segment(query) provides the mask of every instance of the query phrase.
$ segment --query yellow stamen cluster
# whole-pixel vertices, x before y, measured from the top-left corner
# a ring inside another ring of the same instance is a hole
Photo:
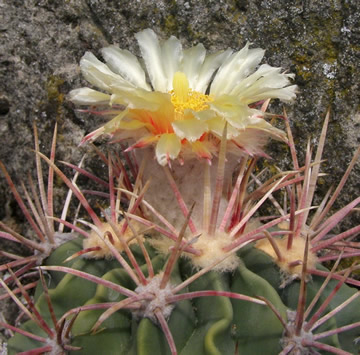
[[[193,90],[189,88],[189,83],[185,74],[181,72],[175,72],[173,80],[173,90],[170,91],[171,97],[171,101],[174,107],[175,113],[177,114],[175,119],[180,120],[184,118],[183,116],[185,109],[190,109],[194,111],[202,111],[208,109],[209,107],[208,103],[214,101],[214,99],[212,96],[203,94],[199,92]]]

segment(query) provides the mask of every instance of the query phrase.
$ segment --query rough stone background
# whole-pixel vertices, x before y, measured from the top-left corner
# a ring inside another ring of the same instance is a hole
[[[59,124],[58,158],[78,163],[82,152],[76,147],[84,135],[99,125],[95,118],[76,114],[71,104],[66,101],[66,95],[70,90],[84,85],[77,64],[84,53],[89,50],[99,57],[99,48],[113,43],[139,54],[134,34],[143,28],[152,28],[163,38],[174,35],[181,39],[185,47],[201,42],[211,51],[230,47],[238,51],[247,41],[266,49],[266,61],[273,66],[280,66],[296,74],[295,81],[301,91],[295,104],[286,107],[293,126],[296,142],[304,148],[309,135],[315,143],[327,109],[331,108],[331,119],[325,157],[327,158],[326,171],[330,174],[325,185],[338,182],[360,140],[360,112],[359,108],[360,88],[360,4],[358,0],[189,0],[168,1],[162,0],[0,0],[0,157],[16,181],[25,180],[28,173],[34,173],[34,168],[31,149],[33,145],[32,125],[35,119],[40,133],[42,150],[48,150],[55,121]],[[1,176],[0,181],[0,219],[10,215],[19,216],[5,182]],[[358,164],[341,199],[342,204],[359,194],[360,168]],[[275,145],[272,155],[275,159],[284,159],[282,149]],[[282,113],[282,105],[275,102],[271,107],[273,112]]]

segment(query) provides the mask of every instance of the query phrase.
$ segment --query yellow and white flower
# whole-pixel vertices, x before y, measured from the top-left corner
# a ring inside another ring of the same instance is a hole
[[[102,49],[102,54],[106,64],[98,60],[92,53],[88,52],[81,58],[80,67],[86,80],[102,91],[98,91],[88,88],[80,88],[70,92],[69,97],[72,102],[78,105],[94,106],[103,109],[103,114],[109,115],[112,119],[102,127],[85,137],[84,141],[92,140],[103,134],[108,134],[115,140],[133,138],[135,142],[130,149],[154,144],[157,160],[162,165],[166,165],[170,160],[194,155],[208,159],[217,154],[219,144],[224,127],[227,121],[227,135],[230,151],[255,155],[263,153],[261,149],[268,136],[284,139],[284,133],[265,121],[263,112],[255,108],[255,104],[271,98],[277,98],[287,102],[295,99],[296,85],[289,85],[293,75],[283,73],[281,69],[264,64],[258,67],[264,55],[263,49],[249,49],[249,42],[239,51],[225,50],[208,55],[202,43],[183,51],[181,42],[173,36],[161,43],[153,31],[148,28],[135,35],[140,47],[144,65],[131,53],[113,45]]]

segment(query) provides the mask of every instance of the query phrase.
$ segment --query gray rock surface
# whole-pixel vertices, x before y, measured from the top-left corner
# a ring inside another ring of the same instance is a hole
[[[273,66],[281,66],[296,74],[295,80],[300,90],[297,102],[286,108],[291,119],[297,144],[305,147],[308,135],[315,143],[327,109],[332,110],[326,154],[326,170],[330,174],[327,185],[339,180],[360,140],[360,79],[360,4],[358,0],[232,0],[171,0],[124,0],[120,1],[92,0],[0,0],[0,157],[17,181],[25,180],[28,173],[34,171],[31,149],[33,145],[32,125],[35,119],[40,133],[42,150],[47,151],[55,122],[59,125],[58,157],[67,161],[78,162],[82,153],[77,147],[83,135],[99,125],[100,119],[77,113],[65,97],[68,92],[85,84],[78,69],[78,61],[88,49],[100,58],[99,49],[106,45],[113,43],[140,54],[133,34],[144,28],[152,28],[163,38],[174,35],[181,39],[185,47],[202,42],[210,51],[229,47],[239,49],[248,41],[266,50],[266,61]],[[341,199],[344,203],[359,194],[360,168],[358,164]],[[14,201],[4,180],[0,177],[0,219],[5,217],[5,201]],[[286,160],[283,147],[272,145],[274,159]],[[281,113],[283,106],[275,102],[271,107],[273,112]]]

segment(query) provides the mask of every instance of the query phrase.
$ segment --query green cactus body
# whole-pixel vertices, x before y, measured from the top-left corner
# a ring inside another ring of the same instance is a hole
[[[174,339],[179,354],[232,354],[236,348],[239,354],[278,354],[281,350],[281,340],[283,336],[283,326],[271,309],[265,306],[221,296],[200,297],[189,300],[181,300],[175,306],[168,320],[168,324]],[[72,329],[71,345],[83,348],[70,353],[88,355],[101,353],[112,354],[169,354],[170,350],[160,326],[150,319],[132,315],[130,310],[121,310],[116,312],[103,322],[98,330],[94,333],[92,328],[104,310],[90,310],[79,313]],[[190,292],[206,290],[229,291],[251,296],[262,296],[272,303],[285,320],[287,309],[296,309],[299,291],[299,282],[295,281],[283,289],[279,289],[280,281],[280,272],[269,256],[251,246],[242,249],[238,254],[242,261],[235,272],[225,273],[209,271],[180,292]],[[120,301],[126,297],[113,290],[73,275],[50,271],[48,279],[50,286],[49,291],[57,319],[72,308],[86,305]],[[93,260],[79,258],[65,265],[94,275],[133,290],[136,286],[127,273],[116,260]],[[324,324],[320,330],[331,329],[357,321],[360,317],[360,300],[357,299],[349,310],[344,310]],[[61,265],[68,255],[81,250],[81,239],[77,239],[61,246],[47,259],[46,264]],[[356,335],[356,330],[325,338],[326,343],[354,353],[359,350],[352,340]],[[187,259],[181,259],[175,267],[171,276],[170,284],[177,285],[194,274],[194,268]],[[9,355],[41,346],[41,344],[17,333],[9,342]],[[36,307],[49,325],[51,322],[46,299],[39,284],[36,293]],[[328,306],[329,312],[356,292],[347,286],[342,286],[340,291]],[[155,274],[162,270],[166,261],[165,257],[156,253],[151,247],[147,247],[151,258]],[[45,337],[45,333],[31,320],[23,325],[22,329]],[[320,277],[314,277],[313,281],[309,282],[309,302],[323,281]],[[135,245],[132,249],[141,268],[146,276],[146,265],[140,249]],[[321,296],[320,303],[332,290],[337,281],[331,281]]]
[[[276,290],[283,303],[289,309],[296,310],[299,296],[299,288],[300,282],[295,281],[283,288],[280,288],[281,282],[281,274],[278,267],[274,266],[273,259],[264,253],[260,252],[255,248],[247,248],[242,251],[241,255],[248,268],[265,280]],[[358,298],[333,317],[315,331],[318,332],[333,329],[360,321],[360,299]],[[359,334],[359,329],[353,329],[322,340],[326,343],[354,354],[359,353],[360,349],[360,345],[353,341]],[[354,295],[358,292],[355,288],[343,285],[329,304],[325,313],[329,312]],[[307,284],[307,296],[306,305],[310,304],[313,298],[324,282],[324,277],[314,275]],[[315,311],[319,307],[334,289],[339,282],[335,280],[331,280],[323,291],[315,307]],[[318,263],[317,269],[324,270],[328,270]]]

